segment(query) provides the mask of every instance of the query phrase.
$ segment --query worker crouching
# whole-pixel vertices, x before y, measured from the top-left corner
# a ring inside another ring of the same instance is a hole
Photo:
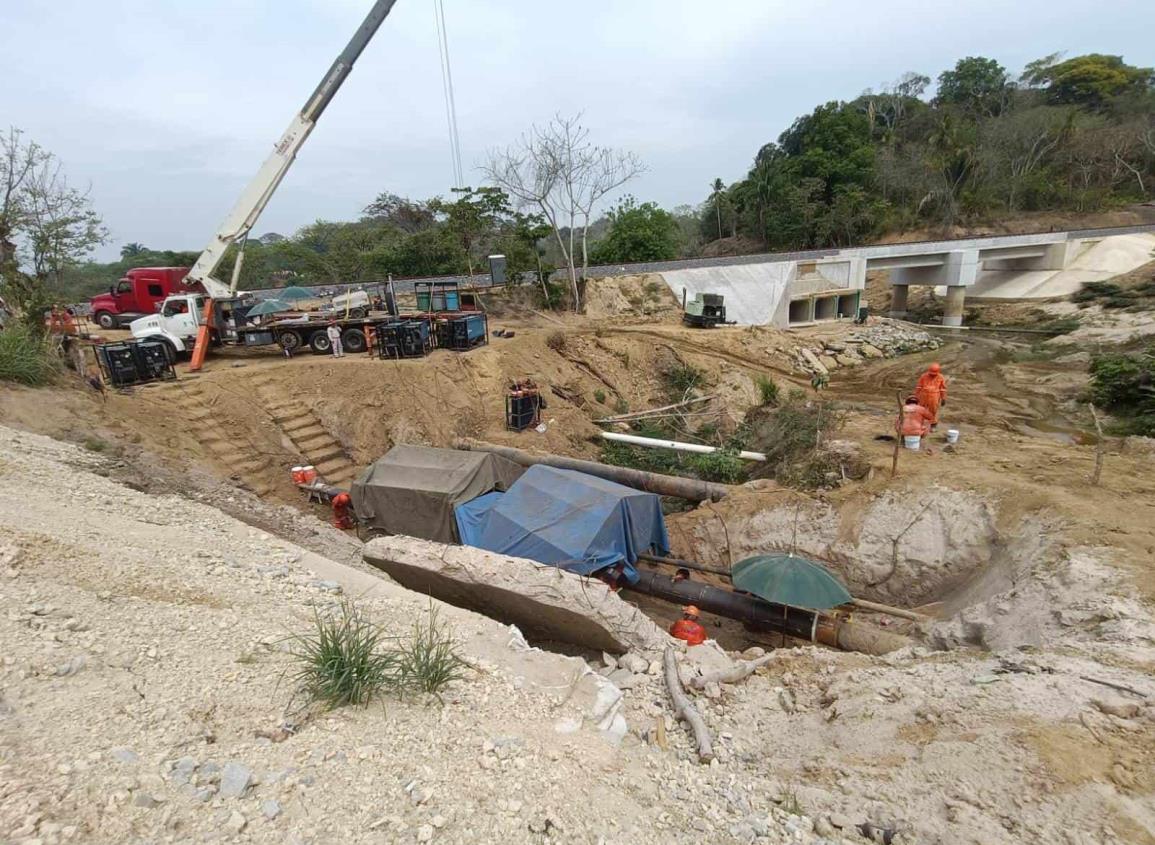
[[[707,637],[705,628],[699,623],[699,609],[693,605],[684,607],[683,617],[671,626],[670,633],[674,638],[682,640],[691,645],[698,645],[703,643]]]
[[[332,501],[333,517],[333,523],[335,527],[345,530],[351,529],[355,526],[351,510],[351,498],[349,494],[342,492],[333,497]]]
[[[920,448],[921,439],[929,434],[931,430],[933,417],[930,411],[920,404],[917,396],[910,396],[905,401],[902,411],[902,417],[898,424],[898,434],[902,437],[904,446],[915,451]]]

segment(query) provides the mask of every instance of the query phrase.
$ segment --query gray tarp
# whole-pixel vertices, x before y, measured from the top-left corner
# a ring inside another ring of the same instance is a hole
[[[460,451],[399,444],[365,470],[353,483],[351,493],[355,513],[362,524],[384,532],[447,543],[459,542],[453,507],[489,492],[507,490],[525,470],[519,465],[490,453]]]

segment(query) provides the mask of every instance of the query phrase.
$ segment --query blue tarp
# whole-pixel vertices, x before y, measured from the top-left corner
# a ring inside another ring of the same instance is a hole
[[[630,583],[637,581],[635,565],[639,553],[668,554],[669,542],[658,496],[582,473],[539,465],[529,468],[505,493],[491,492],[455,507],[455,517],[463,544],[537,561],[586,576],[620,562]]]

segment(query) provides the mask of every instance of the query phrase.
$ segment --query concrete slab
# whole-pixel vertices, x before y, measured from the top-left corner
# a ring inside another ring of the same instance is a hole
[[[474,547],[449,545],[401,536],[391,536],[372,540],[362,549],[365,561],[380,569],[404,587],[517,626],[532,638],[568,643],[596,651],[619,654],[631,650],[653,656],[674,641],[649,618],[599,580],[584,578],[534,561],[488,552]]]

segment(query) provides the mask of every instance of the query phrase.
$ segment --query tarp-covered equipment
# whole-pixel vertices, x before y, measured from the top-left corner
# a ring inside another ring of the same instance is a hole
[[[639,553],[665,554],[670,546],[658,496],[579,472],[538,465],[529,468],[506,493],[492,493],[458,506],[455,510],[459,534],[463,543],[498,553],[527,558],[586,576],[621,562],[626,580],[632,583],[637,580],[635,565]]]
[[[448,543],[459,542],[453,510],[456,505],[490,492],[507,490],[524,471],[522,467],[497,455],[399,444],[365,470],[353,483],[351,491],[355,513],[362,524],[378,531]]]

